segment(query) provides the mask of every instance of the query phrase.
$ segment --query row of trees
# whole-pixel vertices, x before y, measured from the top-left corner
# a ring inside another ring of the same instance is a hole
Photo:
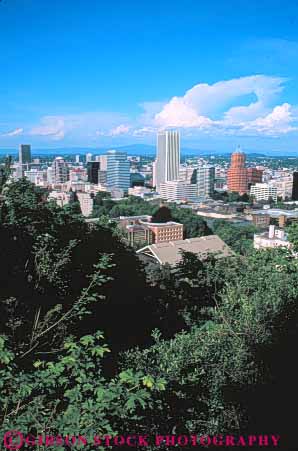
[[[204,219],[196,215],[191,209],[178,207],[176,204],[170,204],[166,206],[160,206],[160,204],[155,202],[147,202],[140,198],[132,196],[116,202],[111,200],[109,193],[99,193],[95,198],[95,204],[94,213],[95,217],[100,217],[105,216],[110,219],[122,216],[147,215],[152,215],[152,222],[160,222],[175,221],[184,224],[184,238],[189,238],[198,237],[214,233],[220,236],[232,249],[238,253],[243,254],[250,252],[253,246],[253,235],[258,231],[256,227],[252,225],[244,225],[238,226],[222,220],[209,221],[209,226]]]
[[[298,396],[296,381],[298,377],[294,356],[298,322],[297,299],[298,295],[297,262],[286,250],[255,252],[226,259],[210,258],[203,263],[193,254],[185,253],[178,267],[144,267],[133,253],[104,221],[89,228],[79,213],[45,201],[43,194],[25,179],[4,186],[0,230],[1,255],[0,336],[0,413],[1,435],[8,430],[15,429],[34,434],[85,435],[89,437],[105,434],[146,433],[172,434],[277,433],[282,436],[284,450],[295,433],[295,417],[291,415]],[[146,450],[171,449],[164,444],[158,447],[152,444]],[[294,225],[291,237],[296,244],[297,231]]]
[[[185,238],[189,238],[203,236],[212,233],[204,220],[199,217],[189,209],[178,208],[176,204],[172,204],[160,207],[160,201],[156,202],[148,202],[139,197],[134,196],[130,196],[120,201],[112,201],[109,193],[99,193],[95,196],[94,203],[94,208],[93,217],[99,217],[106,216],[112,219],[122,216],[151,215],[153,222],[159,222],[176,221],[182,223],[184,226],[184,230]]]

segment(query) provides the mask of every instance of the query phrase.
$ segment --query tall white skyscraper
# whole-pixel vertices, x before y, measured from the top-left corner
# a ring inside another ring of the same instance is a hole
[[[157,152],[155,164],[155,172],[154,177],[157,191],[159,190],[160,184],[168,181],[179,180],[180,152],[180,136],[178,131],[170,130],[168,131],[163,131],[158,133],[157,138]]]
[[[80,163],[80,155],[76,155],[75,159],[75,163],[78,164]]]

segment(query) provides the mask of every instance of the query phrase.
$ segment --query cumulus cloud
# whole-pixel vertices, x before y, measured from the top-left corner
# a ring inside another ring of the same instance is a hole
[[[17,136],[23,133],[24,129],[22,128],[17,128],[13,130],[6,133],[3,133],[2,136],[5,137],[12,137]]]
[[[155,115],[155,122],[161,126],[194,127],[202,128],[213,125],[216,121],[211,118],[224,110],[224,120],[232,122],[236,122],[245,118],[251,118],[257,114],[261,114],[267,111],[269,105],[283,89],[282,85],[285,79],[278,77],[272,77],[261,75],[255,75],[224,81],[220,81],[211,85],[204,83],[197,84],[186,92],[184,96],[180,97],[175,96],[166,104],[160,112]],[[229,104],[249,95],[255,96],[255,100],[248,105],[239,105],[235,107],[229,108]]]
[[[253,75],[217,82],[212,84],[200,83],[187,90],[182,96],[175,95],[167,101],[150,101],[139,104],[143,111],[134,117],[116,112],[83,112],[79,114],[49,115],[41,117],[39,122],[24,130],[18,128],[1,136],[14,136],[21,134],[39,137],[44,139],[59,140],[76,143],[103,142],[110,138],[121,139],[126,137],[147,138],[156,134],[158,130],[175,127],[182,129],[185,137],[199,137],[204,134],[215,135],[235,135],[239,136],[254,135],[278,136],[297,131],[298,127],[298,109],[288,103],[280,102],[280,96],[287,81],[285,78],[262,75]]]
[[[203,83],[196,85],[180,97],[174,96],[154,117],[154,122],[159,128],[176,127],[195,130],[201,132],[228,134],[255,133],[274,135],[288,133],[297,130],[297,116],[293,115],[291,104],[274,105],[284,86],[286,79],[279,77],[273,77],[262,75],[255,75],[224,81],[220,81],[211,85]],[[249,96],[250,102],[246,101]]]
[[[284,104],[274,107],[271,113],[263,117],[260,117],[246,124],[243,124],[242,129],[243,131],[247,130],[248,131],[252,130],[263,134],[276,136],[275,135],[283,134],[298,130],[298,126],[292,125],[292,124],[297,122],[298,117],[293,114],[293,109],[289,103],[284,103]]]
[[[160,113],[156,114],[155,118],[156,124],[164,128],[171,127],[189,127],[204,128],[212,126],[212,120],[205,116],[199,114],[195,107],[189,103],[185,102],[184,98],[175,97],[165,106]]]

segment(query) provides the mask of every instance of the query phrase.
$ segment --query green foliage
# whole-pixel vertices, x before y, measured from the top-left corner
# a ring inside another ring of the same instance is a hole
[[[16,357],[9,347],[5,337],[0,337],[0,359],[2,366],[0,373],[1,394],[0,401],[2,406],[0,411],[1,425],[0,430],[3,434],[6,430],[35,431],[35,435],[48,434],[72,435],[76,436],[79,434],[87,437],[90,444],[94,435],[111,435],[116,434],[125,418],[140,418],[144,409],[150,404],[151,392],[165,390],[164,379],[154,377],[145,372],[134,372],[128,369],[109,381],[102,375],[102,361],[109,349],[103,341],[103,335],[99,331],[94,334],[83,336],[78,340],[68,337],[53,360],[35,360],[30,368],[20,371],[19,364]],[[92,449],[92,445],[88,445],[87,449]]]
[[[253,201],[247,193],[242,194],[242,195],[237,192],[229,192],[227,191],[223,192],[215,191],[212,197],[216,200],[221,200],[228,203],[239,202],[247,202],[251,203]]]
[[[211,232],[206,223],[203,219],[198,217],[191,209],[184,209],[178,208],[174,203],[167,206],[161,206],[155,202],[148,202],[139,197],[131,196],[120,201],[114,202],[110,199],[102,201],[104,204],[99,207],[95,207],[93,214],[94,217],[99,217],[102,215],[106,215],[113,219],[122,216],[152,215],[152,222],[166,222],[171,220],[182,223],[184,226],[184,238],[188,238],[197,237],[210,234]]]
[[[0,167],[0,193],[1,193],[3,188],[8,180],[11,172],[11,162],[12,160],[10,156],[5,158],[4,165],[3,163]]]
[[[298,374],[294,358],[298,333],[298,261],[286,250],[254,251],[250,245],[254,229],[215,221],[214,230],[237,252],[234,257],[226,259],[210,258],[202,263],[195,254],[184,252],[180,263],[176,267],[152,265],[145,270],[131,249],[125,246],[114,225],[110,223],[111,211],[102,216],[97,224],[88,225],[77,211],[58,207],[45,199],[44,193],[25,180],[3,186],[4,205],[0,227],[1,258],[0,331],[0,434],[9,429],[17,429],[34,434],[84,435],[129,433],[216,434],[262,433],[276,430],[288,437],[295,428],[295,421],[290,408],[296,406]],[[97,200],[99,208],[106,208],[105,202],[112,202],[115,214],[152,214],[159,206],[134,198],[127,198],[117,204],[101,194]],[[184,223],[187,236],[199,236],[210,232],[204,221],[190,210],[169,205],[173,220]],[[288,231],[291,240],[296,247],[297,226],[291,226]],[[156,451],[153,444],[147,451]]]
[[[288,237],[289,241],[293,244],[295,252],[298,248],[298,224],[296,223],[290,224],[292,225],[287,226],[286,230]]]
[[[200,325],[194,325],[189,332],[183,331],[170,340],[160,338],[160,334],[154,333],[156,343],[148,349],[130,351],[126,353],[123,362],[123,367],[129,366],[140,372],[145,368],[153,375],[166,379],[166,388],[161,397],[154,395],[153,407],[148,409],[147,421],[140,428],[149,426],[154,432],[166,430],[178,434],[192,433],[214,435],[219,431],[237,434],[245,432],[255,433],[257,427],[272,427],[273,418],[277,417],[282,428],[286,428],[289,415],[284,419],[285,412],[279,412],[280,405],[264,404],[268,396],[276,396],[277,391],[283,389],[286,374],[281,376],[278,372],[280,355],[285,351],[285,347],[279,350],[280,343],[287,339],[293,339],[293,333],[297,333],[297,307],[298,283],[296,275],[298,262],[282,251],[271,251],[252,255],[246,259],[236,257],[230,269],[221,260],[215,263],[213,275],[219,272],[224,274],[224,280],[214,292],[215,308],[209,310],[209,319]],[[294,363],[287,361],[287,367],[293,371]],[[135,428],[131,421],[128,427]],[[297,390],[291,384],[291,389]]]
[[[209,235],[212,233],[204,220],[197,215],[190,209],[186,209],[179,208],[176,206],[171,209],[172,211],[172,216],[174,221],[184,224],[184,238],[191,238]]]
[[[213,224],[213,229],[214,233],[218,235],[222,240],[236,252],[240,254],[245,255],[252,251],[253,245],[253,239],[254,233],[257,233],[258,229],[253,225],[241,225],[237,226],[223,220],[216,220]]]
[[[152,222],[155,223],[164,223],[169,222],[172,220],[172,216],[171,211],[168,207],[164,206],[161,206],[153,213],[152,218]]]
[[[118,285],[128,294],[130,306],[121,299],[123,312],[121,318],[126,329],[125,319],[132,317],[131,312],[136,301],[144,312],[139,296],[144,278],[137,259],[109,229],[100,225],[89,228],[80,215],[73,209],[63,209],[45,201],[43,194],[25,179],[5,187],[5,212],[0,229],[0,239],[3,252],[2,256],[6,261],[5,270],[0,274],[4,284],[0,299],[1,321],[0,357],[2,364],[0,371],[1,394],[0,413],[2,431],[14,428],[29,432],[34,430],[38,433],[83,434],[116,432],[125,416],[138,417],[150,401],[150,391],[163,389],[163,382],[146,372],[123,372],[119,375],[103,377],[103,369],[109,349],[102,340],[103,336],[99,330],[99,322],[104,329],[108,329],[111,342],[120,341],[125,350],[129,344],[122,339],[117,317],[114,329],[109,324],[118,298]],[[115,268],[115,260],[124,270]],[[124,378],[128,373],[130,380]]]

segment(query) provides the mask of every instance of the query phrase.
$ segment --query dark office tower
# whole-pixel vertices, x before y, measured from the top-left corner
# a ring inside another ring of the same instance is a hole
[[[292,196],[292,200],[298,200],[298,172],[294,172],[293,175],[293,179]]]
[[[98,184],[98,175],[100,167],[100,163],[98,162],[88,162],[87,165],[87,170],[88,182],[95,184]]]
[[[22,144],[19,147],[19,163],[22,165],[31,163],[31,147],[30,145]]]

